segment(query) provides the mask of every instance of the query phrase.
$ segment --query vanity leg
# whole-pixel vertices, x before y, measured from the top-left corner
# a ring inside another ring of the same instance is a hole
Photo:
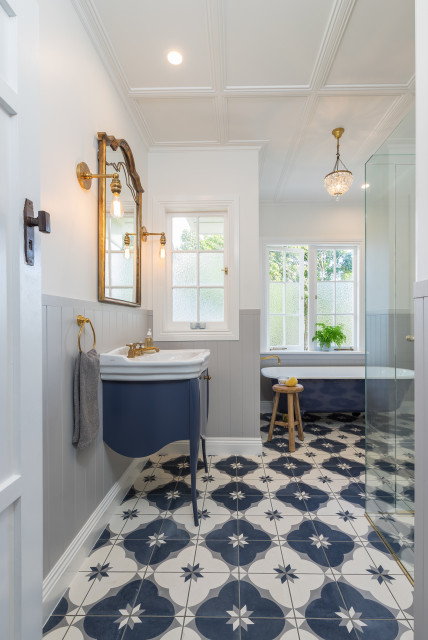
[[[194,521],[195,526],[198,526],[197,494],[196,487],[197,466],[198,460],[198,456],[199,442],[194,443],[191,439],[190,444],[190,460],[191,482],[191,492],[192,502]]]
[[[208,473],[208,469],[206,451],[206,444],[205,439],[202,435],[201,437],[202,443],[202,448],[203,460],[204,464],[205,472]]]

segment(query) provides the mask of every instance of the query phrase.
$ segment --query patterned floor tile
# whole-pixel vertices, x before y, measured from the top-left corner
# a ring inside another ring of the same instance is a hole
[[[287,434],[278,427],[271,442],[263,445],[263,456],[209,456],[207,473],[200,460],[197,478],[199,525],[193,525],[188,456],[152,456],[106,527],[44,629],[44,637],[53,640],[145,640],[161,638],[167,640],[229,639],[234,640],[399,640],[413,640],[413,596],[410,583],[364,516],[365,503],[364,474],[364,418],[348,414],[304,415],[305,442],[296,442],[296,452],[289,453]],[[379,482],[369,499],[377,507],[385,505],[382,523],[396,554],[412,553],[413,533],[407,521],[398,522],[394,514],[388,513],[390,489],[381,478],[390,459],[375,457],[370,464]],[[412,500],[412,470],[403,445],[403,461],[396,473],[403,503]],[[270,415],[262,416],[262,440],[267,438]]]

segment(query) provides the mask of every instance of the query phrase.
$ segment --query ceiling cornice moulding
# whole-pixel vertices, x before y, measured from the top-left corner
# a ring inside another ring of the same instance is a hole
[[[96,8],[91,0],[71,0],[72,4],[109,75],[118,93],[142,139],[144,145],[149,148],[151,140],[151,135],[143,117],[139,112],[135,104],[126,97],[129,91],[130,87],[123,69],[116,55],[110,40],[103,26]]]

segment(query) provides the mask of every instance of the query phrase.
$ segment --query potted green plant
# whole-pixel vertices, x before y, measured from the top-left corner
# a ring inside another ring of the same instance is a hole
[[[322,322],[317,322],[316,326],[322,327],[316,331],[313,338],[311,342],[318,341],[319,345],[321,349],[330,349],[332,343],[339,347],[346,342],[346,336],[343,330],[344,326],[341,324],[334,326],[332,326]]]

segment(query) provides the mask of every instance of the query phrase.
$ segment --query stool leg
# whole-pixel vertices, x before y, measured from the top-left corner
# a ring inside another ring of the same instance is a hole
[[[276,419],[276,415],[279,402],[280,393],[278,391],[275,395],[274,404],[273,408],[271,422],[267,440],[269,443],[272,439],[273,432],[274,428],[274,424]]]
[[[295,446],[294,419],[293,398],[293,394],[288,394],[288,419],[289,441],[289,452],[295,452]]]
[[[295,396],[295,405],[297,422],[298,434],[300,440],[304,442],[304,437],[303,430],[301,414],[300,410],[299,397],[297,393]]]

